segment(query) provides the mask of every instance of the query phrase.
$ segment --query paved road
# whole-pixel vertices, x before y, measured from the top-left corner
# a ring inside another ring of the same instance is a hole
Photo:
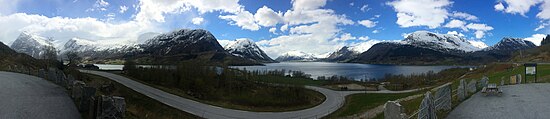
[[[80,114],[75,106],[73,102],[65,91],[65,89],[45,80],[38,77],[23,74],[0,71],[0,119],[77,119],[81,118]]]
[[[503,86],[503,93],[502,97],[493,96],[489,96],[485,97],[480,93],[475,94],[475,95],[462,103],[457,107],[448,115],[447,119],[546,119],[550,118],[550,84],[546,83],[542,83],[540,84],[527,84]]]
[[[85,70],[79,70],[82,72],[103,76],[122,84],[136,91],[161,102],[168,105],[186,112],[206,118],[219,118],[260,119],[268,119],[272,118],[276,119],[299,118],[318,118],[323,117],[335,111],[343,105],[346,94],[347,95],[358,93],[365,93],[365,91],[335,91],[323,88],[310,86],[305,87],[319,92],[326,96],[326,100],[321,104],[312,108],[302,110],[285,112],[254,112],[230,109],[223,108],[205,104],[191,100],[183,98],[137,82],[122,76],[106,72]],[[400,93],[416,91],[417,90],[410,90],[406,91],[367,91],[367,93]]]

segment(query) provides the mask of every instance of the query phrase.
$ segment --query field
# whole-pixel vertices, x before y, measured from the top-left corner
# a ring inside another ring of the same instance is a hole
[[[376,107],[384,104],[388,101],[391,101],[406,97],[413,95],[418,94],[418,92],[413,92],[409,93],[389,94],[367,93],[355,94],[347,96],[346,95],[346,100],[344,105],[339,109],[326,117],[324,118],[336,118],[349,116],[367,111]]]
[[[113,83],[115,88],[115,90],[109,92],[105,91],[98,90],[98,93],[95,95],[107,95],[120,96],[125,98],[126,104],[126,109],[127,107],[125,118],[132,119],[148,119],[146,118],[155,119],[165,119],[184,118],[188,119],[195,118],[200,118],[198,117],[183,111],[178,110],[167,105],[161,103],[144,95],[134,91],[120,84],[100,76],[89,74],[83,74],[87,77],[85,81],[87,85],[94,87],[99,87],[104,84],[108,84]]]

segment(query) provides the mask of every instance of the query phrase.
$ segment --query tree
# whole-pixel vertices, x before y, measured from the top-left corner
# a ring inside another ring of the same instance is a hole
[[[544,37],[543,40],[541,42],[541,46],[544,45],[549,44],[550,42],[550,34],[548,34],[545,39]]]
[[[136,63],[132,60],[126,60],[124,64],[123,70],[128,73],[131,73],[135,71],[136,67]]]
[[[77,65],[80,61],[81,60],[83,59],[79,56],[78,55],[76,52],[70,51],[72,52],[68,52],[66,55],[69,62],[68,66],[69,65]]]

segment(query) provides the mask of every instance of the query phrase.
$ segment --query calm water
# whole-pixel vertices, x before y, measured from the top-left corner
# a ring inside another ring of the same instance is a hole
[[[378,79],[383,78],[385,74],[402,74],[406,75],[424,73],[430,71],[438,72],[445,69],[460,67],[468,67],[466,66],[410,66],[388,65],[377,65],[365,64],[343,63],[314,62],[283,62],[279,63],[274,63],[264,64],[267,66],[235,66],[235,68],[251,70],[279,70],[283,69],[288,70],[299,70],[311,75],[313,79],[319,76],[329,76],[336,75],[350,77],[356,79]]]
[[[265,66],[233,66],[233,68],[246,69],[250,71],[253,70],[297,70],[302,71],[313,76],[311,78],[315,78],[319,76],[330,76],[335,75],[344,76],[356,79],[378,79],[383,78],[385,74],[402,74],[406,75],[424,73],[430,71],[438,72],[445,69],[460,67],[469,67],[467,66],[410,66],[388,65],[377,65],[365,64],[343,63],[314,62],[283,62],[279,63],[273,63],[265,64]],[[123,66],[124,65],[94,64],[103,70],[122,70]],[[137,65],[139,66],[148,67],[148,65]]]

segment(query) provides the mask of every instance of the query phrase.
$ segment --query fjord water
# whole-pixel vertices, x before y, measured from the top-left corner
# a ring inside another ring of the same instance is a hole
[[[425,73],[431,71],[438,72],[445,69],[461,67],[470,67],[468,66],[413,66],[391,65],[378,65],[368,64],[346,63],[340,63],[318,62],[283,62],[279,63],[269,63],[264,66],[234,66],[234,68],[245,69],[250,71],[255,70],[283,70],[281,69],[290,70],[297,70],[302,71],[313,76],[311,78],[315,78],[319,76],[330,76],[335,75],[348,77],[353,78],[357,80],[362,79],[378,79],[383,78],[385,74],[401,74],[405,75]]]
[[[332,76],[334,75],[343,76],[359,80],[360,79],[378,79],[383,78],[385,74],[394,74],[398,75],[401,74],[405,75],[425,73],[431,71],[438,72],[445,69],[460,67],[470,67],[468,66],[414,66],[392,65],[378,65],[368,64],[346,63],[340,63],[318,62],[283,62],[279,63],[268,63],[263,66],[232,66],[232,68],[245,69],[249,71],[258,70],[262,71],[269,70],[280,70],[284,69],[286,70],[301,71],[307,74],[309,74],[315,79],[319,76]],[[94,64],[102,70],[122,70],[123,65],[98,64]],[[151,67],[148,65],[138,65],[144,67]]]

